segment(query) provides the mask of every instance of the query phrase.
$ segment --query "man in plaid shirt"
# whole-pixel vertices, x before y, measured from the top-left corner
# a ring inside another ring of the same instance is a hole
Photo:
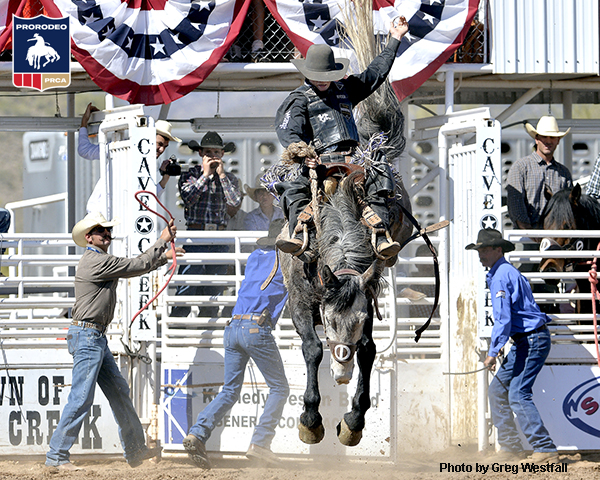
[[[507,194],[508,212],[515,228],[522,229],[538,228],[537,223],[547,202],[545,194],[546,188],[555,193],[562,189],[572,187],[572,177],[569,169],[555,160],[553,155],[562,137],[568,133],[570,128],[563,132],[559,131],[556,119],[551,116],[542,116],[535,129],[529,122],[525,127],[530,136],[535,139],[536,149],[532,154],[517,161],[511,168],[508,175]]]
[[[238,180],[234,175],[225,171],[222,159],[224,152],[224,145],[221,137],[218,133],[209,131],[203,137],[200,144],[193,140],[188,143],[190,149],[198,151],[202,159],[202,164],[192,167],[180,176],[178,185],[181,198],[184,204],[184,215],[188,230],[225,230],[228,224],[227,206],[236,208],[241,204],[242,198]],[[227,265],[183,265],[178,274],[203,275],[225,275],[227,269]],[[195,286],[188,285],[179,287],[175,295],[202,295],[215,296],[222,293],[223,288],[218,286]],[[185,247],[186,252],[228,252],[228,245],[193,245]],[[171,316],[180,317],[188,316],[190,312],[190,306],[180,306],[173,308]],[[218,307],[203,307],[200,312],[201,316],[215,317],[218,313]]]

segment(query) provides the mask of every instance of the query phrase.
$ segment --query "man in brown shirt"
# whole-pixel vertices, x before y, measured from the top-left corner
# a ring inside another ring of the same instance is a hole
[[[73,308],[73,320],[67,336],[68,348],[73,357],[72,385],[68,400],[52,437],[46,459],[46,465],[62,471],[79,470],[70,461],[70,449],[77,439],[83,422],[93,404],[96,382],[99,385],[109,402],[118,426],[125,457],[131,467],[137,467],[146,459],[154,457],[160,453],[160,447],[150,449],[146,446],[144,431],[129,396],[129,386],[121,374],[107,343],[105,332],[113,317],[116,303],[116,291],[119,279],[137,276],[153,270],[165,264],[173,255],[172,250],[168,250],[169,242],[175,238],[176,228],[171,221],[155,244],[136,258],[119,258],[107,253],[112,240],[111,234],[115,221],[108,222],[101,213],[95,212],[89,214],[73,228],[72,236],[76,244],[86,249],[79,263],[75,278],[75,304]],[[176,253],[183,253],[183,249],[177,248]]]

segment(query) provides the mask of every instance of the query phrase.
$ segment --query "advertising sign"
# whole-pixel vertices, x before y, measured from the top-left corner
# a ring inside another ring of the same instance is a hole
[[[0,450],[4,455],[13,454],[46,454],[53,433],[56,428],[70,392],[71,378],[71,367],[52,369],[11,369],[0,374],[0,433]],[[108,402],[98,387],[93,404],[83,423],[78,439],[70,453],[123,453],[118,434],[118,429]]]

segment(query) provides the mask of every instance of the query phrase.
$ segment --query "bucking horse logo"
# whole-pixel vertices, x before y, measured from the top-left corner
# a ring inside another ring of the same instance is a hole
[[[38,70],[42,67],[44,67],[49,64],[60,59],[59,55],[53,47],[47,42],[44,39],[40,34],[34,32],[33,38],[29,39],[28,42],[34,41],[36,43],[28,49],[26,58],[29,65]],[[45,61],[40,68],[40,59],[45,58]]]

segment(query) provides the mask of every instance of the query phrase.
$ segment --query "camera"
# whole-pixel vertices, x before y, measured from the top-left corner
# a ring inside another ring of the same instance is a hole
[[[182,171],[180,166],[175,155],[170,155],[169,162],[164,169],[159,170],[162,175],[177,176],[181,175]]]

